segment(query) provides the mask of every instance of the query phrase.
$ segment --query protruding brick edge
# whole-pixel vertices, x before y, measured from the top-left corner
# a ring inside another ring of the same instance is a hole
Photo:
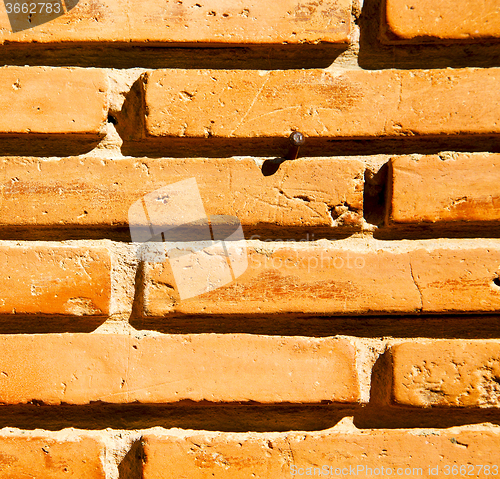
[[[393,346],[390,351],[393,364],[392,402],[398,405],[422,407],[471,407],[494,408],[500,407],[500,345],[497,341],[445,340],[438,341],[410,342]]]
[[[186,2],[182,4],[171,1],[161,4],[153,0],[101,0],[98,4],[78,3],[64,15],[48,15],[40,7],[34,15],[22,14],[10,15],[11,23],[6,15],[2,17],[0,43],[13,43],[19,46],[39,43],[52,45],[65,44],[92,44],[108,42],[154,46],[189,46],[238,45],[273,44],[336,43],[345,44],[349,41],[351,0],[331,0],[326,4],[310,5],[294,0],[269,3],[257,2],[241,5],[213,0],[209,3]]]
[[[212,257],[202,253],[186,251],[192,261],[189,286],[202,294],[186,297],[176,283],[175,272],[180,273],[179,265],[172,266],[168,260],[160,263],[145,263],[142,295],[144,316],[165,318],[187,315],[236,315],[240,317],[271,315],[289,316],[306,315],[325,316],[343,314],[394,314],[492,312],[500,310],[500,289],[494,282],[499,276],[500,253],[499,244],[473,248],[466,242],[462,248],[423,244],[408,251],[384,247],[371,248],[366,246],[338,249],[334,245],[306,247],[279,243],[247,243],[248,268],[232,282],[214,288],[215,281],[223,279],[222,273],[213,269],[227,259],[243,255],[242,245],[225,242],[230,254],[212,251]]]
[[[498,2],[493,1],[472,5],[465,0],[442,0],[438,2],[431,0],[421,0],[414,2],[407,0],[383,0],[381,28],[381,39],[383,43],[394,44],[448,43],[453,42],[467,43],[474,42],[490,42],[500,41],[500,12],[498,8]]]
[[[73,135],[97,139],[104,136],[108,110],[108,81],[104,71],[96,69],[36,67],[9,67],[0,67],[0,96],[2,100],[0,107],[0,137],[20,137],[66,135]]]
[[[35,435],[29,432],[22,435],[0,435],[0,478],[34,477],[57,479],[75,479],[79,478],[98,479],[105,479],[106,477],[101,458],[104,454],[104,445],[94,438],[82,437],[67,439],[54,439],[49,432],[46,436]]]
[[[445,477],[446,467],[459,466],[474,465],[474,477],[490,478],[494,467],[498,470],[498,457],[491,452],[498,450],[500,443],[500,434],[497,427],[465,427],[461,428],[407,431],[403,430],[376,430],[358,431],[353,428],[349,431],[310,433],[303,432],[280,434],[234,434],[176,431],[164,436],[149,434],[143,437],[144,456],[143,479],[165,479],[173,477],[187,477],[195,479],[210,477],[217,479],[242,479],[250,477],[280,478],[318,476],[325,471],[329,477],[412,476],[419,477]],[[484,473],[486,466],[490,474]],[[483,465],[480,470],[475,464]],[[381,474],[383,468],[387,473]]]
[[[98,401],[106,403],[149,403],[153,404],[174,403],[184,400],[212,402],[216,403],[253,401],[259,403],[319,403],[323,402],[360,403],[360,389],[356,365],[355,347],[347,340],[331,338],[278,337],[223,334],[181,335],[142,337],[114,334],[103,335],[69,334],[59,335],[47,334],[42,336],[26,335],[0,335],[0,403],[13,405],[34,402],[55,405],[63,403],[83,405]]]
[[[300,131],[309,138],[389,138],[488,135],[500,135],[500,124],[496,107],[500,100],[499,88],[500,72],[499,68],[479,69],[464,69],[412,70],[384,70],[380,71],[346,70],[339,74],[321,70],[255,71],[233,70],[158,70],[145,74],[145,139],[174,138],[247,139],[285,138],[293,131]]]
[[[386,221],[388,225],[413,225],[420,228],[422,224],[446,225],[451,224],[496,224],[500,223],[500,154],[465,154],[457,153],[448,158],[435,155],[416,158],[405,156],[392,158],[389,164],[390,169],[387,205],[387,216]]]
[[[359,231],[362,225],[364,164],[360,161],[339,159],[301,160],[285,162],[274,175],[265,177],[261,168],[252,158],[238,159],[164,159],[132,158],[105,160],[98,158],[62,158],[56,161],[35,158],[9,157],[0,160],[0,171],[5,179],[2,184],[3,200],[0,216],[0,227],[33,227],[58,229],[75,227],[96,228],[124,228],[129,226],[129,209],[134,202],[162,187],[187,179],[195,178],[207,215],[234,215],[241,222],[245,236],[265,234],[271,230],[278,234],[286,228],[305,230],[321,228],[325,230],[346,229]],[[160,214],[159,222],[165,216]]]
[[[0,245],[0,262],[2,266],[0,274],[0,315],[32,314],[76,316],[106,316],[110,313],[111,290],[111,258],[107,248],[83,245],[78,247],[46,245],[40,246],[36,243],[25,243],[21,245]]]

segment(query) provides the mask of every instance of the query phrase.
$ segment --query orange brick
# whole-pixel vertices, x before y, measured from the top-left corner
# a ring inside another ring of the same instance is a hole
[[[496,341],[440,340],[417,343],[404,343],[391,347],[393,367],[392,399],[394,403],[401,405],[424,407],[438,406],[455,407],[500,407],[500,344]]]
[[[169,184],[195,177],[207,215],[233,215],[239,218],[245,232],[261,233],[269,228],[293,227],[297,228],[346,226],[360,228],[362,222],[364,165],[360,161],[324,158],[320,161],[298,160],[283,163],[274,175],[265,177],[260,168],[252,159],[122,159],[104,160],[97,158],[63,158],[59,160],[47,160],[11,157],[0,160],[1,185],[3,197],[0,213],[0,226],[21,226],[66,227],[70,226],[101,227],[128,226],[128,211],[132,204],[147,194]]]
[[[480,41],[486,39],[500,39],[500,2],[496,0],[472,4],[466,0],[386,0],[386,23],[383,27],[387,30],[385,39],[391,42],[439,42],[452,40],[457,41]]]
[[[355,363],[355,351],[353,345],[344,339],[327,338],[273,337],[225,334],[157,336],[140,338],[126,335],[70,334],[58,335],[46,334],[41,336],[31,335],[0,335],[0,390],[0,402],[6,404],[21,404],[37,401],[47,404],[88,404],[94,401],[110,403],[170,403],[185,400],[219,402],[252,401],[263,403],[315,403],[323,401],[346,402],[360,402],[360,395]]]
[[[100,457],[104,452],[104,446],[96,440],[89,438],[80,438],[61,441],[48,437],[30,436],[8,436],[0,438],[0,479],[21,478],[80,479],[84,477],[90,479],[104,479],[105,475]]]
[[[422,307],[422,312],[435,312],[440,313],[459,312],[492,312],[500,310],[500,288],[493,282],[500,275],[500,251],[496,242],[493,247],[473,248],[465,243],[463,249],[447,249],[441,248],[430,251],[418,250],[410,254],[410,258],[413,277],[421,295]]]
[[[195,263],[188,269],[181,270],[174,264],[172,269],[169,258],[166,262],[146,263],[143,295],[145,315],[153,317],[216,314],[228,315],[295,314],[316,315],[398,313],[492,312],[500,310],[500,288],[493,282],[499,275],[500,251],[497,244],[488,248],[470,248],[470,244],[464,243],[464,249],[452,248],[417,249],[399,252],[381,248],[376,251],[365,249],[341,250],[331,246],[301,247],[256,245],[248,243],[248,268],[232,282],[225,282],[219,264],[227,258],[224,251],[193,255]],[[200,295],[183,294],[175,277],[176,271],[183,282],[190,278],[191,291],[200,291]],[[231,254],[236,255],[241,245],[226,242],[231,260]],[[178,246],[179,250],[190,251],[188,246]],[[169,255],[177,255],[177,250],[170,250]]]
[[[465,154],[455,154],[452,159],[443,160],[437,156],[426,156],[416,160],[409,157],[397,157],[390,161],[392,183],[388,200],[388,224],[405,224],[471,222],[499,222],[500,216],[500,154],[477,155]]]
[[[109,253],[105,248],[92,247],[39,246],[33,244],[24,246],[0,246],[0,261],[2,265],[0,277],[0,314],[29,314],[74,315],[78,316],[89,315],[108,315],[111,290],[110,272],[111,268]]]
[[[500,445],[500,437],[497,428],[477,427],[471,428],[435,429],[414,431],[394,430],[371,430],[346,432],[290,433],[282,434],[256,433],[244,434],[168,432],[163,436],[148,435],[143,438],[145,459],[142,478],[147,479],[169,479],[173,477],[180,479],[246,479],[250,477],[285,479],[292,477],[357,477],[361,478],[380,477],[422,477],[426,478],[451,476],[452,466],[458,466],[457,474],[465,469],[472,477],[489,478],[498,470],[498,455],[494,453]]]
[[[0,71],[0,127],[0,134],[16,136],[23,135],[70,134],[100,136],[103,132],[107,117],[107,80],[104,72],[92,69],[33,67],[2,67]]]
[[[303,3],[297,0],[282,0],[278,2],[268,2],[256,1],[239,3],[216,0],[205,2],[194,0],[166,0],[161,3],[153,0],[102,0],[97,3],[89,0],[71,1],[65,0],[64,4],[69,11],[66,15],[47,14],[39,8],[28,20],[28,13],[8,16],[3,12],[0,24],[1,42],[18,43],[28,43],[32,42],[54,44],[65,42],[131,42],[151,45],[160,44],[259,44],[316,43],[320,42],[335,43],[347,43],[350,29],[351,0],[331,0],[327,3]],[[71,10],[71,4],[76,4]]]
[[[309,137],[334,137],[345,138],[499,134],[500,130],[497,105],[500,101],[500,68],[485,69],[403,70],[325,72],[321,70],[289,70],[285,71],[157,70],[146,75],[145,107],[146,111],[145,133],[147,137],[249,138],[282,137],[297,129]]]
[[[268,250],[264,242],[261,248],[249,244],[248,255],[248,269],[231,284],[209,291],[217,279],[217,263],[215,254],[199,257],[197,266],[185,271],[190,274],[192,283],[200,283],[199,289],[209,292],[187,299],[181,299],[169,260],[163,263],[146,263],[145,271],[144,306],[146,316],[161,316],[221,314],[226,315],[296,314],[317,315],[356,314],[383,312],[392,313],[417,312],[420,305],[420,297],[411,275],[410,265],[407,255],[384,252],[362,252],[318,247],[314,248],[286,247]],[[227,248],[238,248],[230,243],[226,242]],[[223,257],[224,251],[218,256]]]

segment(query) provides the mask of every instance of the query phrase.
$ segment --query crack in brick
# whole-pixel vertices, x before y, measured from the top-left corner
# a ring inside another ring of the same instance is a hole
[[[411,277],[415,286],[416,287],[420,297],[420,306],[419,311],[422,312],[423,310],[423,295],[419,285],[414,275],[413,268],[411,261],[411,259],[409,263]]]

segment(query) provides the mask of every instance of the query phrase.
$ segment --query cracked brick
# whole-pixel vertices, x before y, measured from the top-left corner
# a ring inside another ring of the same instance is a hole
[[[362,161],[325,158],[319,161],[299,160],[283,163],[273,176],[264,176],[259,165],[252,158],[232,159],[158,159],[136,158],[105,160],[98,158],[63,158],[56,160],[46,160],[35,158],[9,157],[0,160],[0,172],[2,176],[3,207],[0,211],[0,226],[27,226],[60,228],[77,226],[87,228],[128,226],[128,211],[131,205],[145,195],[167,185],[190,178],[195,178],[208,216],[225,215],[238,217],[246,234],[260,234],[271,229],[285,233],[287,228],[317,228],[330,229],[339,226],[360,230],[362,223],[364,166]],[[349,205],[348,211],[342,212],[336,222],[332,221],[329,209],[345,203]]]
[[[158,70],[145,75],[145,138],[177,137],[196,138],[271,138],[288,136],[292,131],[299,130],[308,137],[362,138],[438,136],[445,135],[496,135],[500,133],[500,124],[496,107],[500,96],[499,88],[500,68],[481,69],[400,70],[369,71],[363,70],[347,70],[340,73],[320,70],[257,71],[229,70]],[[184,91],[191,95],[187,109]],[[487,103],[483,101],[486,95],[490,99]]]
[[[109,313],[111,293],[111,262],[109,252],[106,248],[93,247],[43,246],[32,244],[21,246],[0,246],[0,259],[2,266],[0,277],[0,315],[29,314],[61,315],[68,316],[105,316]]]
[[[425,156],[415,159],[405,156],[393,158],[390,162],[391,174],[387,209],[388,213],[387,220],[388,225],[455,224],[499,223],[500,219],[500,154],[467,154],[457,153],[448,158],[444,158],[437,155]]]
[[[350,431],[299,432],[277,433],[220,433],[167,431],[163,434],[147,434],[142,439],[144,450],[143,479],[166,479],[171,477],[199,479],[246,479],[250,477],[286,479],[291,476],[304,477],[322,476],[331,477],[369,477],[377,475],[399,475],[432,477],[431,466],[436,473],[454,464],[476,464],[487,465],[486,473],[482,472],[484,468],[473,467],[476,477],[487,478],[498,468],[496,456],[490,452],[497,450],[500,444],[499,432],[496,427],[471,426],[463,428],[416,430],[357,430],[352,426]]]
[[[499,277],[500,251],[497,246],[471,248],[469,244],[462,248],[416,248],[406,252],[399,252],[381,248],[376,251],[361,248],[338,249],[333,245],[327,247],[316,245],[308,247],[287,245],[280,243],[259,245],[251,243],[247,245],[248,269],[231,282],[215,286],[217,275],[214,269],[217,259],[224,260],[225,252],[214,254],[190,270],[191,281],[203,292],[197,296],[181,300],[169,259],[160,263],[145,263],[145,273],[142,293],[144,313],[148,317],[176,317],[186,315],[326,315],[349,314],[403,314],[465,312],[492,312],[500,310],[500,289],[495,282]]]

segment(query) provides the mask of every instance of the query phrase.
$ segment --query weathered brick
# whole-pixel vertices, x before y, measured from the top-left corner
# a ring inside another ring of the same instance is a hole
[[[0,314],[13,314],[82,315],[107,315],[109,311],[111,288],[111,268],[109,252],[105,248],[95,247],[40,246],[33,244],[27,244],[23,246],[0,246],[0,261],[2,265],[0,276]]]
[[[500,345],[499,341],[439,340],[414,343],[404,343],[392,347],[391,352],[393,367],[392,402],[401,405],[424,407],[438,406],[455,407],[500,407]]]
[[[410,255],[412,274],[421,296],[421,304],[422,312],[435,312],[440,313],[459,312],[492,312],[500,310],[500,288],[495,283],[500,273],[500,250],[496,243],[491,247],[472,247],[465,242],[462,249],[451,249],[438,248],[431,251],[417,250]]]
[[[355,348],[348,340],[331,338],[270,337],[245,335],[186,335],[139,337],[125,335],[47,334],[42,336],[30,335],[0,335],[0,402],[6,404],[21,404],[37,401],[47,404],[88,404],[93,401],[112,403],[170,403],[184,400],[222,402],[253,401],[264,403],[315,403],[323,401],[346,402],[359,402],[360,396],[355,361]]]
[[[500,445],[500,436],[497,428],[484,427],[437,429],[412,431],[392,430],[370,430],[366,431],[270,434],[181,433],[175,432],[161,436],[148,435],[143,438],[145,456],[143,470],[143,479],[165,479],[175,477],[181,479],[245,479],[250,477],[287,479],[291,477],[358,477],[362,478],[398,476],[403,477],[445,477],[452,474],[452,466],[458,466],[457,474],[464,471],[473,477],[488,478],[498,471],[498,456],[494,453]]]
[[[385,34],[385,40],[391,42],[435,42],[455,40],[462,41],[480,41],[486,39],[500,39],[500,2],[496,0],[471,4],[466,0],[386,0],[385,5],[386,24],[382,27]]]
[[[456,154],[452,158],[444,160],[436,155],[422,157],[417,160],[407,156],[393,158],[390,163],[390,194],[388,198],[388,224],[405,224],[471,222],[499,222],[500,216],[500,154],[475,155],[467,154]]]
[[[348,70],[341,73],[316,70],[263,71],[195,70],[157,70],[146,75],[145,107],[146,111],[145,131],[146,137],[209,137],[222,138],[283,137],[298,129],[309,137],[335,137],[344,138],[498,134],[500,130],[500,121],[496,106],[500,100],[500,68],[485,69],[405,70],[386,70],[382,71]]]
[[[297,228],[342,226],[359,228],[362,222],[364,165],[359,160],[325,159],[319,161],[299,160],[282,164],[274,175],[263,176],[261,169],[252,159],[122,159],[104,160],[97,158],[64,158],[57,160],[9,157],[0,160],[1,184],[3,199],[0,215],[0,226],[81,227],[111,227],[128,226],[128,211],[132,204],[147,194],[166,185],[195,177],[207,215],[237,215],[243,226],[244,232],[260,233],[269,228],[293,227]]]
[[[242,245],[225,242],[229,254],[222,251],[194,255],[192,268],[181,270],[176,264],[173,269],[169,261],[145,264],[143,299],[145,315],[153,317],[216,314],[230,315],[293,314],[318,315],[396,313],[490,312],[500,310],[500,288],[493,282],[499,275],[500,251],[496,243],[486,248],[471,248],[469,243],[463,243],[463,248],[440,248],[429,246],[429,250],[418,248],[407,251],[380,247],[375,251],[368,248],[338,249],[333,245],[309,247],[276,245],[247,243],[248,268],[232,282],[224,281],[224,276],[218,267],[223,258],[240,255]],[[181,292],[174,273],[184,280],[189,277],[192,290],[202,294],[189,296]],[[186,246],[180,246],[167,252],[174,259],[180,250],[187,253],[191,250]]]
[[[324,4],[312,2],[304,3],[297,0],[283,0],[279,2],[267,2],[257,1],[242,3],[213,0],[209,2],[166,0],[160,3],[153,0],[102,0],[98,2],[87,0],[65,0],[64,4],[69,11],[64,15],[47,14],[39,8],[28,18],[28,13],[8,16],[4,15],[0,24],[1,42],[28,43],[32,42],[55,44],[65,42],[131,42],[145,44],[235,44],[336,43],[347,43],[350,29],[351,0],[332,0]],[[54,7],[54,12],[60,8]]]
[[[94,439],[81,437],[76,439],[58,440],[48,437],[18,435],[0,437],[0,478],[5,479],[26,477],[33,478],[67,479],[78,479],[84,477],[90,479],[105,479],[105,475],[100,457],[104,451],[104,446]]]
[[[248,254],[248,269],[231,284],[210,290],[218,279],[214,254],[200,258],[196,266],[182,273],[190,276],[192,283],[199,283],[199,290],[209,291],[201,295],[181,300],[169,260],[162,263],[145,263],[144,310],[146,316],[160,316],[222,314],[254,315],[287,313],[313,315],[356,314],[375,312],[397,313],[418,311],[420,304],[419,293],[412,279],[408,256],[381,251],[375,252],[340,250],[333,247],[327,248],[284,247],[271,250],[264,242],[260,248],[249,243]],[[236,249],[240,246],[225,242],[228,249]],[[384,288],[378,288],[378,284],[383,284]],[[218,255],[223,258],[223,251]]]
[[[107,80],[103,71],[91,69],[35,67],[1,67],[0,72],[0,135],[20,136],[29,134],[34,135],[67,134],[100,136],[105,126],[107,117]]]

